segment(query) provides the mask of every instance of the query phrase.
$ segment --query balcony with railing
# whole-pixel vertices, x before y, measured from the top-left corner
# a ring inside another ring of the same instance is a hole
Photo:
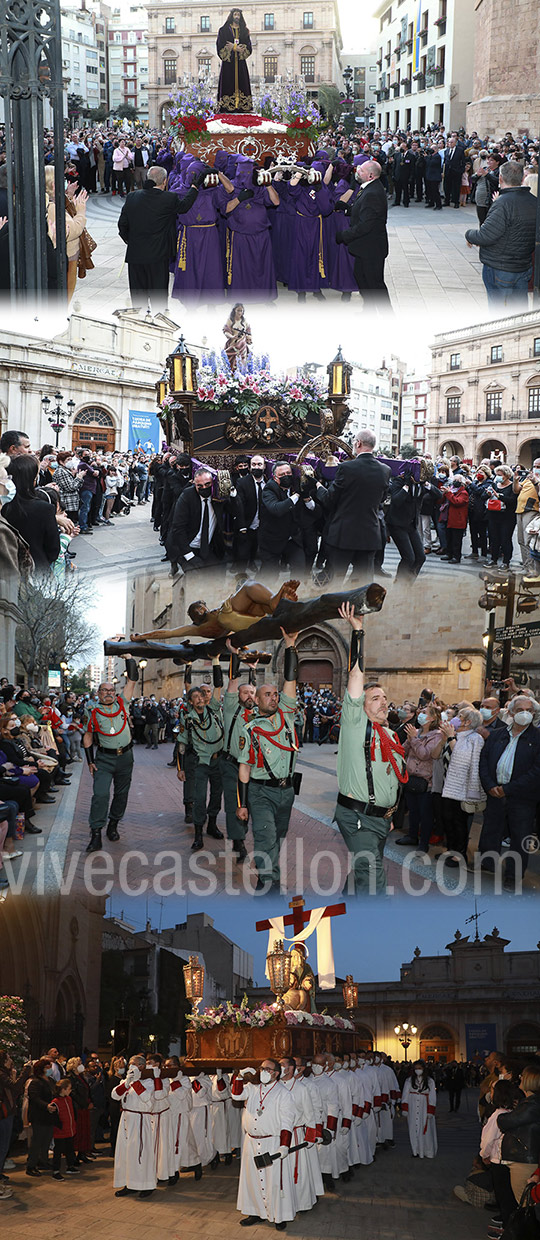
[[[417,92],[424,91],[426,87],[426,78],[425,74],[421,72],[413,75],[413,79],[416,83],[417,87]]]
[[[434,74],[434,82],[435,86],[439,86],[444,85],[445,77],[445,71],[444,67],[435,67]]]
[[[404,94],[409,96],[412,92],[412,78],[403,78],[401,84],[403,86]]]

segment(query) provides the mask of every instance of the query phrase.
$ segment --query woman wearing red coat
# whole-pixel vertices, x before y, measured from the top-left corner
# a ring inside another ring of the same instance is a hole
[[[449,505],[447,525],[447,553],[439,558],[452,563],[460,563],[463,537],[467,524],[469,499],[462,475],[455,475],[452,479],[449,486],[443,489],[443,494]]]

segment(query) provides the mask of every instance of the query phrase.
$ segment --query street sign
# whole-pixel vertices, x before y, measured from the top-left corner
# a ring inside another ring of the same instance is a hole
[[[540,621],[536,621],[505,627],[500,627],[495,629],[495,641],[504,641],[510,639],[531,636],[535,636],[540,634]]]

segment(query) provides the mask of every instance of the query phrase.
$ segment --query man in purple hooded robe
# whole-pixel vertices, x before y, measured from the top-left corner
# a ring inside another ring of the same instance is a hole
[[[362,186],[355,177],[353,182],[344,175],[331,187],[334,199],[334,239],[338,231],[345,232],[349,226],[349,217],[353,204],[360,193]],[[358,291],[358,287],[354,273],[354,258],[343,244],[339,245],[335,242],[331,279],[331,284],[334,289],[341,291],[343,300],[349,300],[352,292]],[[354,156],[354,164],[355,168],[365,161],[362,155]]]
[[[224,294],[225,281],[218,227],[221,188],[207,188],[203,185],[199,190],[197,198],[190,209],[178,218],[179,230],[172,297],[185,301],[208,300],[207,294]],[[205,171],[205,163],[193,158],[186,173],[186,186],[190,185]],[[232,184],[218,171],[218,176],[225,192],[232,191]]]
[[[238,159],[233,192],[228,198],[223,208],[227,223],[226,254],[226,271],[227,287],[232,293],[245,295],[249,291],[257,292],[259,300],[275,299],[277,295],[276,280],[267,207],[279,205],[279,197],[272,184],[263,187],[256,184],[254,178],[254,162],[241,154]]]
[[[301,181],[302,173],[295,173],[289,184],[289,197],[294,204],[296,212],[289,271],[289,288],[297,291],[299,300],[304,300],[307,290],[322,298],[322,288],[330,285],[330,258],[328,238],[323,221],[332,214],[333,205],[329,185],[332,173],[332,164],[325,169],[322,161],[317,161],[311,166],[324,175],[321,183],[311,185],[306,181]]]

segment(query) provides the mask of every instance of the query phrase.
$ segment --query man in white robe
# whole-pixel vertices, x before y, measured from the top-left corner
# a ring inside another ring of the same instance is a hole
[[[368,1083],[362,1072],[358,1067],[356,1057],[351,1056],[349,1063],[350,1079],[353,1103],[353,1123],[355,1131],[359,1163],[365,1166],[370,1165],[373,1161],[373,1149],[376,1143],[376,1134],[375,1123],[371,1110],[371,1100],[369,1096]]]
[[[190,1114],[190,1122],[193,1136],[198,1152],[198,1161],[202,1167],[210,1165],[213,1170],[219,1164],[219,1157],[214,1148],[212,1137],[212,1082],[205,1072],[201,1072],[192,1080],[193,1108]]]
[[[401,1096],[398,1080],[393,1069],[388,1061],[388,1057],[382,1053],[378,1070],[384,1092],[383,1097],[387,1110],[381,1113],[381,1121],[384,1115],[384,1120],[381,1124],[380,1132],[384,1137],[385,1148],[389,1148],[394,1145],[393,1132],[393,1124],[396,1105]]]
[[[195,1168],[195,1178],[199,1179],[202,1175],[197,1148],[193,1136],[189,1117],[193,1107],[193,1092],[190,1078],[181,1072],[179,1058],[170,1055],[164,1066],[163,1075],[168,1080],[169,1090],[168,1096],[171,1115],[171,1141],[175,1171],[175,1181],[179,1178],[180,1168]]]
[[[338,1169],[341,1180],[348,1182],[353,1176],[352,1167],[353,1161],[358,1162],[358,1154],[352,1128],[352,1092],[347,1078],[348,1073],[343,1072],[341,1059],[331,1054],[327,1054],[327,1076],[335,1081],[338,1090],[340,1110],[340,1115],[336,1139],[336,1147],[338,1162]]]
[[[295,1108],[289,1093],[280,1082],[280,1065],[275,1059],[265,1059],[261,1065],[258,1081],[255,1070],[244,1068],[232,1084],[232,1097],[245,1102],[243,1114],[243,1142],[237,1207],[246,1217],[239,1221],[245,1227],[257,1224],[261,1218],[273,1222],[277,1230],[285,1230],[287,1222],[294,1220],[297,1209],[292,1160],[289,1156],[295,1117]],[[279,1156],[267,1167],[257,1168],[254,1157],[266,1153]]]
[[[232,1095],[232,1085],[237,1074],[235,1071],[231,1078],[231,1097],[229,1115],[229,1123],[231,1146],[232,1152],[240,1153],[242,1142],[242,1115],[243,1107],[241,1103],[236,1103]]]
[[[419,1061],[412,1065],[411,1074],[404,1083],[401,1108],[403,1114],[407,1116],[410,1143],[413,1157],[432,1158],[436,1155],[438,1147],[435,1116],[436,1108],[436,1089],[434,1081],[428,1074],[425,1063]]]
[[[147,1057],[147,1070],[154,1074],[154,1133],[157,1161],[157,1177],[159,1181],[166,1181],[171,1185],[176,1184],[175,1167],[172,1142],[170,1105],[168,1096],[169,1088],[168,1081],[163,1079],[161,1073],[162,1057],[156,1052]]]
[[[214,1148],[219,1158],[223,1156],[226,1166],[232,1162],[232,1148],[229,1121],[229,1115],[231,1107],[231,1090],[229,1077],[221,1068],[217,1068],[215,1074],[210,1078],[212,1083],[212,1139]]]
[[[339,1178],[338,1161],[336,1141],[340,1114],[339,1095],[336,1082],[325,1073],[326,1059],[325,1054],[316,1054],[311,1067],[313,1086],[318,1090],[321,1101],[323,1117],[323,1126],[331,1133],[332,1139],[329,1145],[320,1144],[318,1148],[320,1167],[324,1186],[326,1190],[331,1192],[335,1191],[335,1181]]]
[[[373,1153],[375,1154],[376,1146],[379,1139],[379,1115],[381,1108],[382,1102],[380,1081],[377,1069],[373,1062],[373,1053],[371,1052],[365,1054],[365,1061],[362,1066],[363,1073],[364,1071],[372,1093],[371,1112],[373,1116],[374,1123],[373,1142]],[[359,1057],[359,1063],[361,1063],[361,1057]]]
[[[324,1189],[317,1150],[317,1142],[322,1138],[322,1131],[318,1131],[317,1116],[312,1095],[301,1075],[297,1075],[295,1060],[286,1056],[280,1060],[281,1074],[280,1081],[290,1094],[295,1108],[295,1116],[292,1146],[307,1141],[311,1143],[305,1149],[294,1152],[291,1157],[294,1161],[293,1179],[297,1200],[297,1208],[298,1212],[310,1210],[316,1203],[318,1196],[324,1196]]]
[[[115,1150],[114,1177],[115,1196],[120,1197],[136,1192],[140,1198],[148,1198],[157,1186],[157,1163],[154,1136],[153,1114],[155,1095],[155,1081],[153,1073],[146,1069],[144,1057],[135,1055],[130,1061],[125,1080],[111,1090],[111,1098],[121,1103],[122,1111],[119,1124]]]

